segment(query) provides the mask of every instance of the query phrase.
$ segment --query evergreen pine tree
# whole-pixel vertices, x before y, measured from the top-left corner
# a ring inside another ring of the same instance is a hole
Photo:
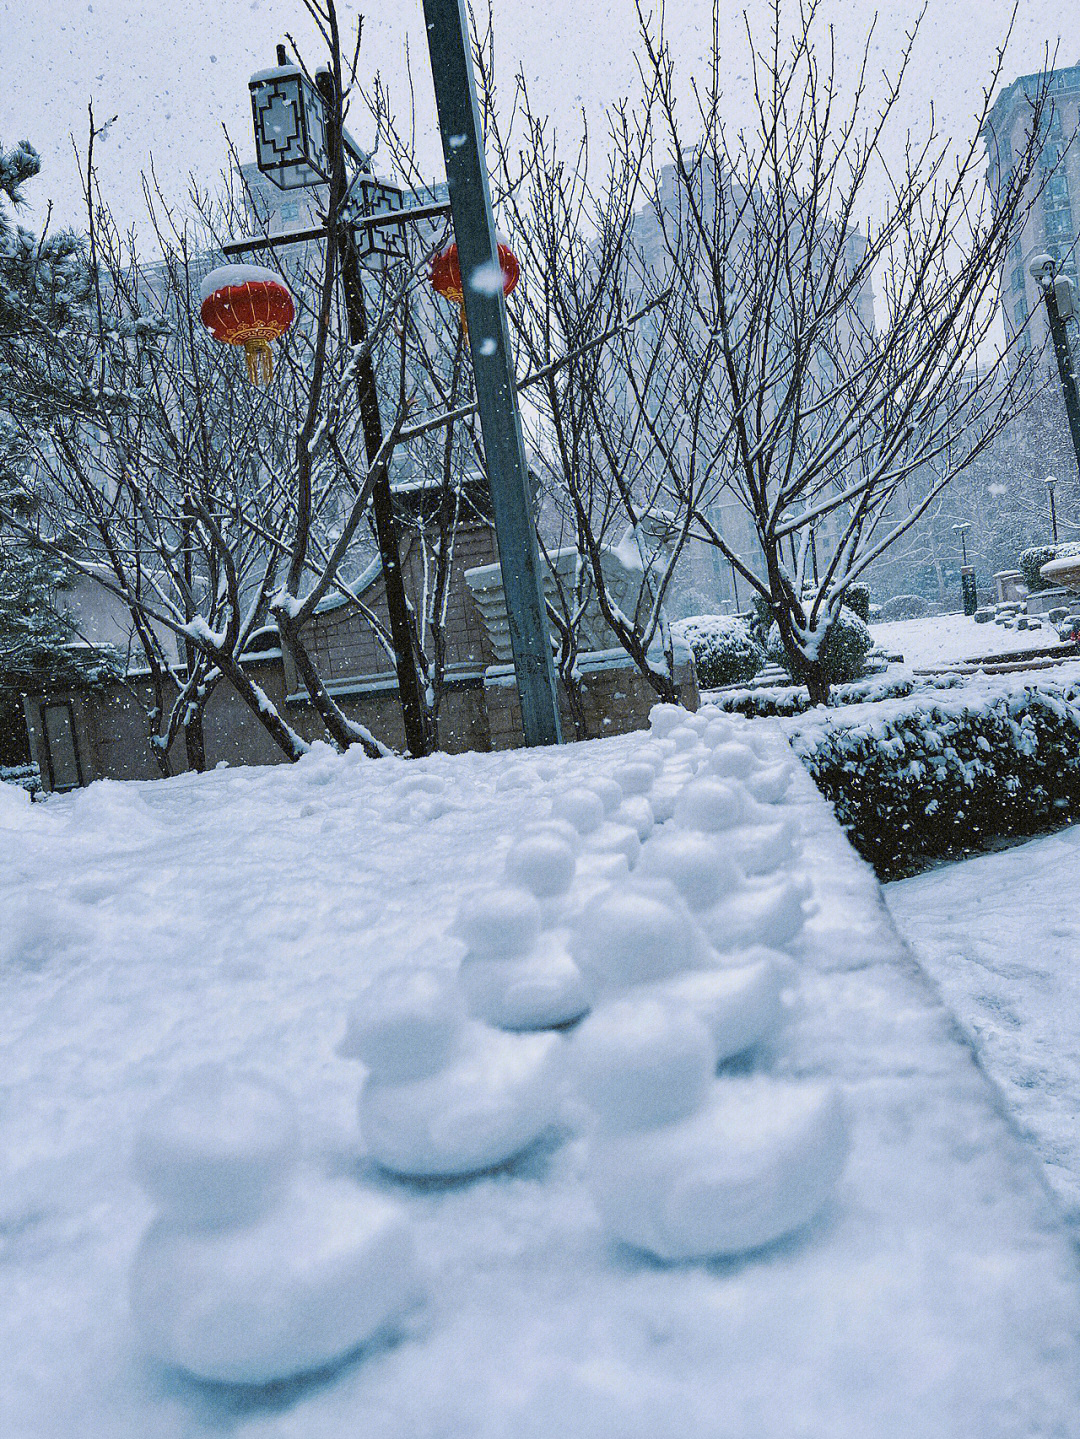
[[[61,398],[45,394],[25,395],[12,383],[10,361],[15,346],[45,347],[63,342],[66,329],[85,319],[93,282],[80,238],[68,231],[39,238],[13,220],[3,200],[13,209],[22,202],[21,185],[40,170],[39,156],[26,140],[9,150],[0,149],[0,507],[29,521],[37,508],[26,455],[10,417],[16,412],[46,426],[55,415]],[[64,689],[94,683],[110,665],[109,656],[81,643],[61,598],[71,581],[63,563],[11,529],[0,526],[0,764],[20,764],[30,758],[20,696],[28,690]]]

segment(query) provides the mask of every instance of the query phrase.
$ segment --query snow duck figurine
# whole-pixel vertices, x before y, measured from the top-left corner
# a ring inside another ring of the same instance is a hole
[[[459,909],[454,928],[469,947],[459,969],[459,979],[472,1016],[503,1030],[523,1031],[556,1028],[579,1020],[589,1010],[590,996],[583,975],[567,949],[565,933],[557,928],[541,932],[542,910],[537,897],[525,889],[507,886],[472,895]],[[524,855],[553,860],[558,852],[544,839],[535,839],[520,846]],[[553,879],[546,866],[538,865],[532,876],[537,883]]]
[[[596,1117],[587,1160],[587,1178],[604,1226],[613,1237],[670,1262],[741,1253],[772,1242],[808,1224],[831,1197],[844,1166],[848,1146],[844,1116],[836,1090],[827,1084],[781,1081],[765,1076],[713,1078],[710,1039],[705,1027],[688,1009],[628,997],[589,1015],[570,1041],[569,1068],[578,1093]]]
[[[324,1368],[391,1329],[419,1295],[411,1230],[398,1206],[383,1196],[303,1171],[299,1162],[299,1127],[295,1106],[287,1095],[259,1077],[206,1067],[189,1075],[173,1093],[149,1112],[135,1146],[133,1172],[160,1209],[134,1257],[130,1283],[132,1319],[142,1341],[159,1361],[205,1380],[259,1386]]]
[[[452,971],[404,966],[385,970],[363,992],[353,1008],[338,1054],[361,1060],[369,1068],[359,1098],[360,1137],[367,1153],[386,1170],[410,1177],[457,1177],[501,1166],[533,1143],[555,1121],[561,1098],[559,1062],[564,1041],[557,1033],[510,1034],[467,1018],[461,992]]]
[[[662,880],[638,883],[598,902],[582,920],[574,950],[600,1004],[632,995],[689,1009],[702,1021],[712,1040],[712,1066],[748,1051],[772,1036],[785,1019],[782,998],[784,965],[761,946],[744,953],[721,957],[707,942],[671,883]]]

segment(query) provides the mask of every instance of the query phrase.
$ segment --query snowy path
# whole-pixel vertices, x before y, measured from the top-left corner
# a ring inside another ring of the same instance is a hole
[[[1080,1224],[1080,825],[1034,840],[1011,849],[951,864],[885,887],[886,900],[897,923],[979,1049],[989,1073],[1002,1088],[1013,1113],[1042,1156],[1049,1179],[1073,1223]]]
[[[430,1277],[430,1298],[401,1340],[317,1380],[259,1395],[182,1383],[147,1366],[128,1327],[124,1277],[149,1208],[125,1168],[133,1129],[152,1098],[189,1064],[213,1057],[271,1072],[300,1098],[310,1153],[337,1170],[354,1173],[356,1069],[332,1053],[360,976],[408,958],[453,962],[460,952],[441,938],[463,884],[493,875],[512,834],[546,812],[551,784],[578,785],[629,757],[635,736],[557,752],[364,763],[318,751],[293,768],[235,770],[148,784],[103,783],[44,805],[0,810],[0,1109],[5,1174],[0,1178],[0,1431],[17,1439],[511,1439],[1035,1439],[1067,1439],[1080,1433],[1080,1286],[1073,1249],[1035,1171],[951,1021],[892,930],[870,871],[851,852],[808,777],[799,770],[791,813],[801,828],[818,908],[803,944],[796,1016],[773,1058],[775,1072],[837,1077],[850,1105],[854,1151],[835,1201],[804,1234],[734,1262],[664,1267],[606,1243],[582,1185],[580,1139],[534,1153],[507,1172],[469,1183],[411,1186],[363,1173],[407,1204]],[[432,777],[446,781],[439,795],[412,788]]]
[[[905,667],[918,668],[949,664],[972,658],[1051,647],[1058,643],[1056,631],[1046,623],[1040,629],[1019,631],[994,624],[976,624],[973,618],[957,613],[918,619],[877,623],[870,626],[874,640],[885,649],[903,653]]]

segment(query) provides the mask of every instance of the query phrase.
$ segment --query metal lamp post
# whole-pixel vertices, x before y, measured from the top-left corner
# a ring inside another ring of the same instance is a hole
[[[463,292],[478,407],[526,745],[560,743],[561,730],[536,533],[531,512],[530,493],[488,181],[464,0],[424,0],[424,13]]]
[[[966,532],[971,526],[971,522],[960,522],[952,526],[954,532],[959,532],[962,551],[961,580],[963,610],[964,616],[973,616],[978,606],[977,595],[977,585],[974,567],[968,564],[966,548]]]
[[[1076,316],[1076,299],[1070,279],[1058,273],[1057,262],[1049,255],[1041,254],[1033,257],[1029,263],[1029,271],[1042,293],[1046,305],[1049,324],[1074,452],[1080,471],[1080,397],[1078,393],[1073,359],[1064,320]]]
[[[1052,541],[1056,545],[1058,541],[1058,533],[1055,502],[1055,495],[1056,477],[1051,475],[1046,477],[1044,482],[1047,488],[1052,535]]]

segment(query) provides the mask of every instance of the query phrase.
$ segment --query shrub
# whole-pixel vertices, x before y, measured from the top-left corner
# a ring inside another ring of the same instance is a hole
[[[861,583],[856,583],[848,586],[844,592],[844,604],[862,620],[868,623],[870,616],[870,590],[868,585]]]
[[[868,657],[874,645],[868,628],[863,620],[846,606],[842,606],[830,628],[821,649],[820,656],[825,675],[830,684],[850,683],[864,676],[868,669]],[[766,648],[767,658],[790,671],[790,664],[779,633],[779,627],[774,624],[769,632]]]
[[[881,607],[881,621],[890,621],[925,617],[930,612],[930,602],[920,595],[908,594],[900,594],[892,597],[884,601]]]
[[[965,677],[956,673],[916,678],[908,674],[881,678],[873,677],[849,684],[832,686],[827,704],[828,709],[888,699],[902,698],[917,692],[954,689],[964,685]],[[710,703],[727,712],[739,713],[749,718],[768,718],[797,716],[813,708],[805,686],[775,686],[770,688],[733,690],[710,697]]]
[[[937,859],[983,851],[996,839],[1038,832],[1080,815],[1080,707],[1077,688],[1026,689],[929,701],[925,696],[868,719],[825,712],[792,735],[793,747],[836,812],[855,846],[883,880],[915,873]]]
[[[704,689],[745,682],[756,675],[764,663],[764,653],[745,622],[739,617],[702,615],[690,617],[676,622],[672,625],[673,632],[688,644],[693,654],[699,686]]]
[[[1056,558],[1080,554],[1080,542],[1064,542],[1056,545],[1045,545],[1028,548],[1019,555],[1019,567],[1029,591],[1039,591],[1056,587],[1053,583],[1043,579],[1040,572],[1041,566]]]

